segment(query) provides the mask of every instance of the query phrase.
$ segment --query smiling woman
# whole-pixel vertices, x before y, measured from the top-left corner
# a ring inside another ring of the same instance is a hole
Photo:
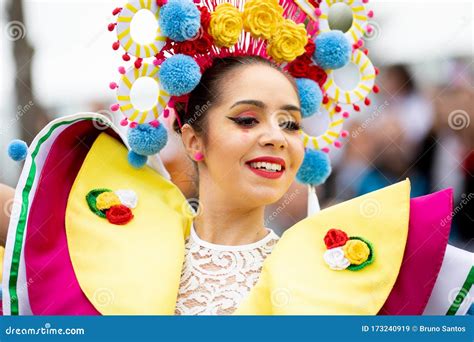
[[[187,110],[182,107],[178,112],[180,119],[175,125],[176,131],[181,133],[183,142],[188,155],[192,158],[198,153],[204,157],[198,164],[200,186],[200,204],[204,207],[214,201],[226,207],[233,207],[237,210],[247,212],[252,206],[260,208],[247,217],[252,220],[258,217],[258,221],[244,222],[241,226],[250,231],[255,230],[263,232],[263,206],[276,201],[284,194],[294,179],[304,157],[304,149],[299,134],[301,119],[298,94],[294,80],[269,62],[260,57],[235,57],[217,60],[213,66],[205,71],[198,87],[190,94]],[[229,226],[223,222],[202,222],[201,225],[212,227]],[[251,242],[252,238],[246,238],[238,234],[245,242]],[[207,103],[206,111],[199,110]],[[197,227],[198,231],[208,229]]]
[[[178,114],[181,119],[176,121],[175,130],[180,133],[186,150],[191,159],[198,154],[199,196],[200,215],[195,218],[191,234],[186,241],[186,254],[176,310],[176,314],[215,314],[232,313],[257,281],[264,259],[269,255],[278,237],[264,225],[264,207],[275,202],[284,195],[294,180],[304,156],[304,147],[299,135],[301,119],[300,104],[295,81],[268,61],[258,57],[235,57],[216,60],[215,64],[205,71],[199,85],[190,95],[188,108],[180,107]],[[198,110],[209,103],[205,112]],[[191,279],[200,279],[199,283],[193,283]],[[220,265],[216,260],[224,260]],[[198,298],[208,298],[204,302]],[[223,285],[215,286],[216,281]],[[245,265],[242,269],[236,265]]]
[[[449,292],[471,273],[472,258],[448,248],[445,254],[452,211],[452,193],[449,189],[410,201],[410,181],[406,180],[313,214],[289,228],[281,238],[264,225],[264,207],[280,199],[296,179],[309,185],[322,184],[330,172],[327,153],[332,146],[336,147],[348,106],[356,110],[358,102],[371,103],[366,97],[374,78],[369,60],[358,42],[352,46],[343,32],[318,30],[318,17],[327,16],[315,1],[268,0],[210,1],[195,2],[191,0],[143,1],[132,0],[112,13],[119,18],[108,27],[118,35],[113,49],[124,48],[124,62],[135,57],[128,69],[119,66],[120,82],[109,84],[117,93],[117,102],[110,109],[123,112],[122,126],[129,126],[127,138],[105,117],[91,112],[57,118],[43,129],[28,147],[22,143],[21,155],[10,153],[13,159],[26,161],[14,196],[15,214],[10,219],[3,271],[3,310],[6,314],[87,315],[292,314],[394,314],[419,315],[429,306],[432,313],[465,312],[463,308],[447,302]],[[169,133],[161,117],[166,118],[175,110],[176,129],[187,157],[194,161],[199,179],[199,198],[187,199],[173,181],[158,153],[167,145]],[[331,92],[330,68],[344,67],[352,58],[361,63],[359,73],[371,82],[353,97]],[[145,8],[155,14],[161,31],[152,30],[159,44],[138,46],[126,35],[135,12]],[[153,99],[156,105],[144,113],[128,95],[134,81],[149,77],[159,85]],[[331,124],[321,138],[302,134],[301,119],[316,114],[324,103]],[[356,23],[366,19],[365,1],[354,1],[354,26],[349,31],[361,38],[365,28]],[[456,259],[456,278],[440,266],[450,264]],[[454,279],[450,289],[443,287],[444,281]],[[198,201],[197,210],[191,210],[189,204]],[[468,276],[466,288],[472,285],[473,276]]]

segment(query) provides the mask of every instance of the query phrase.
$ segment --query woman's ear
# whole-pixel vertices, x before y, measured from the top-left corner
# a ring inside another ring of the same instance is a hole
[[[203,146],[202,139],[198,136],[193,128],[188,124],[184,124],[181,128],[181,135],[184,147],[187,154],[194,160],[194,156],[198,153],[203,153]]]

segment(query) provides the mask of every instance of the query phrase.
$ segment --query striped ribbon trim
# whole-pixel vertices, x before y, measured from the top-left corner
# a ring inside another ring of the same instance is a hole
[[[11,306],[11,315],[18,315],[19,313],[18,296],[16,287],[17,286],[19,271],[19,265],[21,256],[28,211],[29,205],[29,195],[35,179],[36,173],[36,164],[35,159],[43,143],[51,136],[55,129],[61,126],[74,123],[79,121],[90,120],[101,122],[103,125],[104,121],[99,118],[81,118],[75,120],[60,122],[52,126],[46,134],[39,140],[37,145],[31,155],[32,161],[27,180],[22,192],[22,208],[16,231],[12,260],[10,271],[9,286],[9,290]]]
[[[470,271],[462,287],[456,296],[452,304],[448,310],[446,314],[447,315],[455,315],[465,298],[468,294],[474,282],[474,266],[472,266]]]

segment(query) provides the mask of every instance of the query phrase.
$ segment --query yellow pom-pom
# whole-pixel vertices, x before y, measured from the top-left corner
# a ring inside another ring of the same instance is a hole
[[[278,0],[251,0],[247,2],[246,1],[243,13],[243,24],[246,31],[250,32],[253,37],[258,38],[269,39],[276,32],[278,27],[283,21],[283,8],[279,5]]]
[[[224,3],[217,6],[211,15],[211,19],[209,27],[209,33],[213,38],[216,45],[220,47],[231,47],[238,42],[243,26],[242,13],[230,3]]]
[[[344,251],[345,257],[349,260],[352,265],[359,265],[368,260],[370,250],[366,243],[362,241],[357,239],[353,239],[346,242],[346,244],[342,247]]]
[[[115,193],[111,192],[103,192],[97,197],[96,202],[96,207],[100,210],[106,210],[115,205],[119,205],[122,203],[121,202],[119,198]]]
[[[289,19],[285,19],[278,27],[275,33],[270,39],[267,49],[267,53],[278,63],[285,62],[290,62],[292,61],[305,52],[305,47],[308,41],[307,33],[304,24],[297,24],[293,21]]]

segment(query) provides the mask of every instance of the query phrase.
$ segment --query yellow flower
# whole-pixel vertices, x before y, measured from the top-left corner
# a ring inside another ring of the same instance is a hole
[[[283,8],[279,5],[278,0],[251,0],[247,2],[246,1],[243,13],[243,24],[246,31],[250,32],[253,37],[258,38],[269,39],[276,31],[278,27],[283,21]]]
[[[211,19],[209,27],[209,33],[214,39],[217,46],[222,47],[230,47],[234,45],[238,42],[243,26],[242,13],[230,3],[224,3],[217,6],[211,15]]]
[[[115,205],[120,205],[121,203],[120,199],[119,198],[115,193],[111,192],[103,192],[97,197],[96,202],[96,207],[100,210],[105,210]]]
[[[297,24],[290,19],[286,19],[278,26],[277,30],[270,40],[267,49],[267,53],[277,62],[290,62],[292,61],[305,52],[305,47],[308,41],[307,33],[304,24]]]
[[[348,241],[343,247],[344,253],[346,257],[350,262],[351,264],[355,265],[359,265],[368,260],[370,250],[366,243],[360,240],[354,239]]]

